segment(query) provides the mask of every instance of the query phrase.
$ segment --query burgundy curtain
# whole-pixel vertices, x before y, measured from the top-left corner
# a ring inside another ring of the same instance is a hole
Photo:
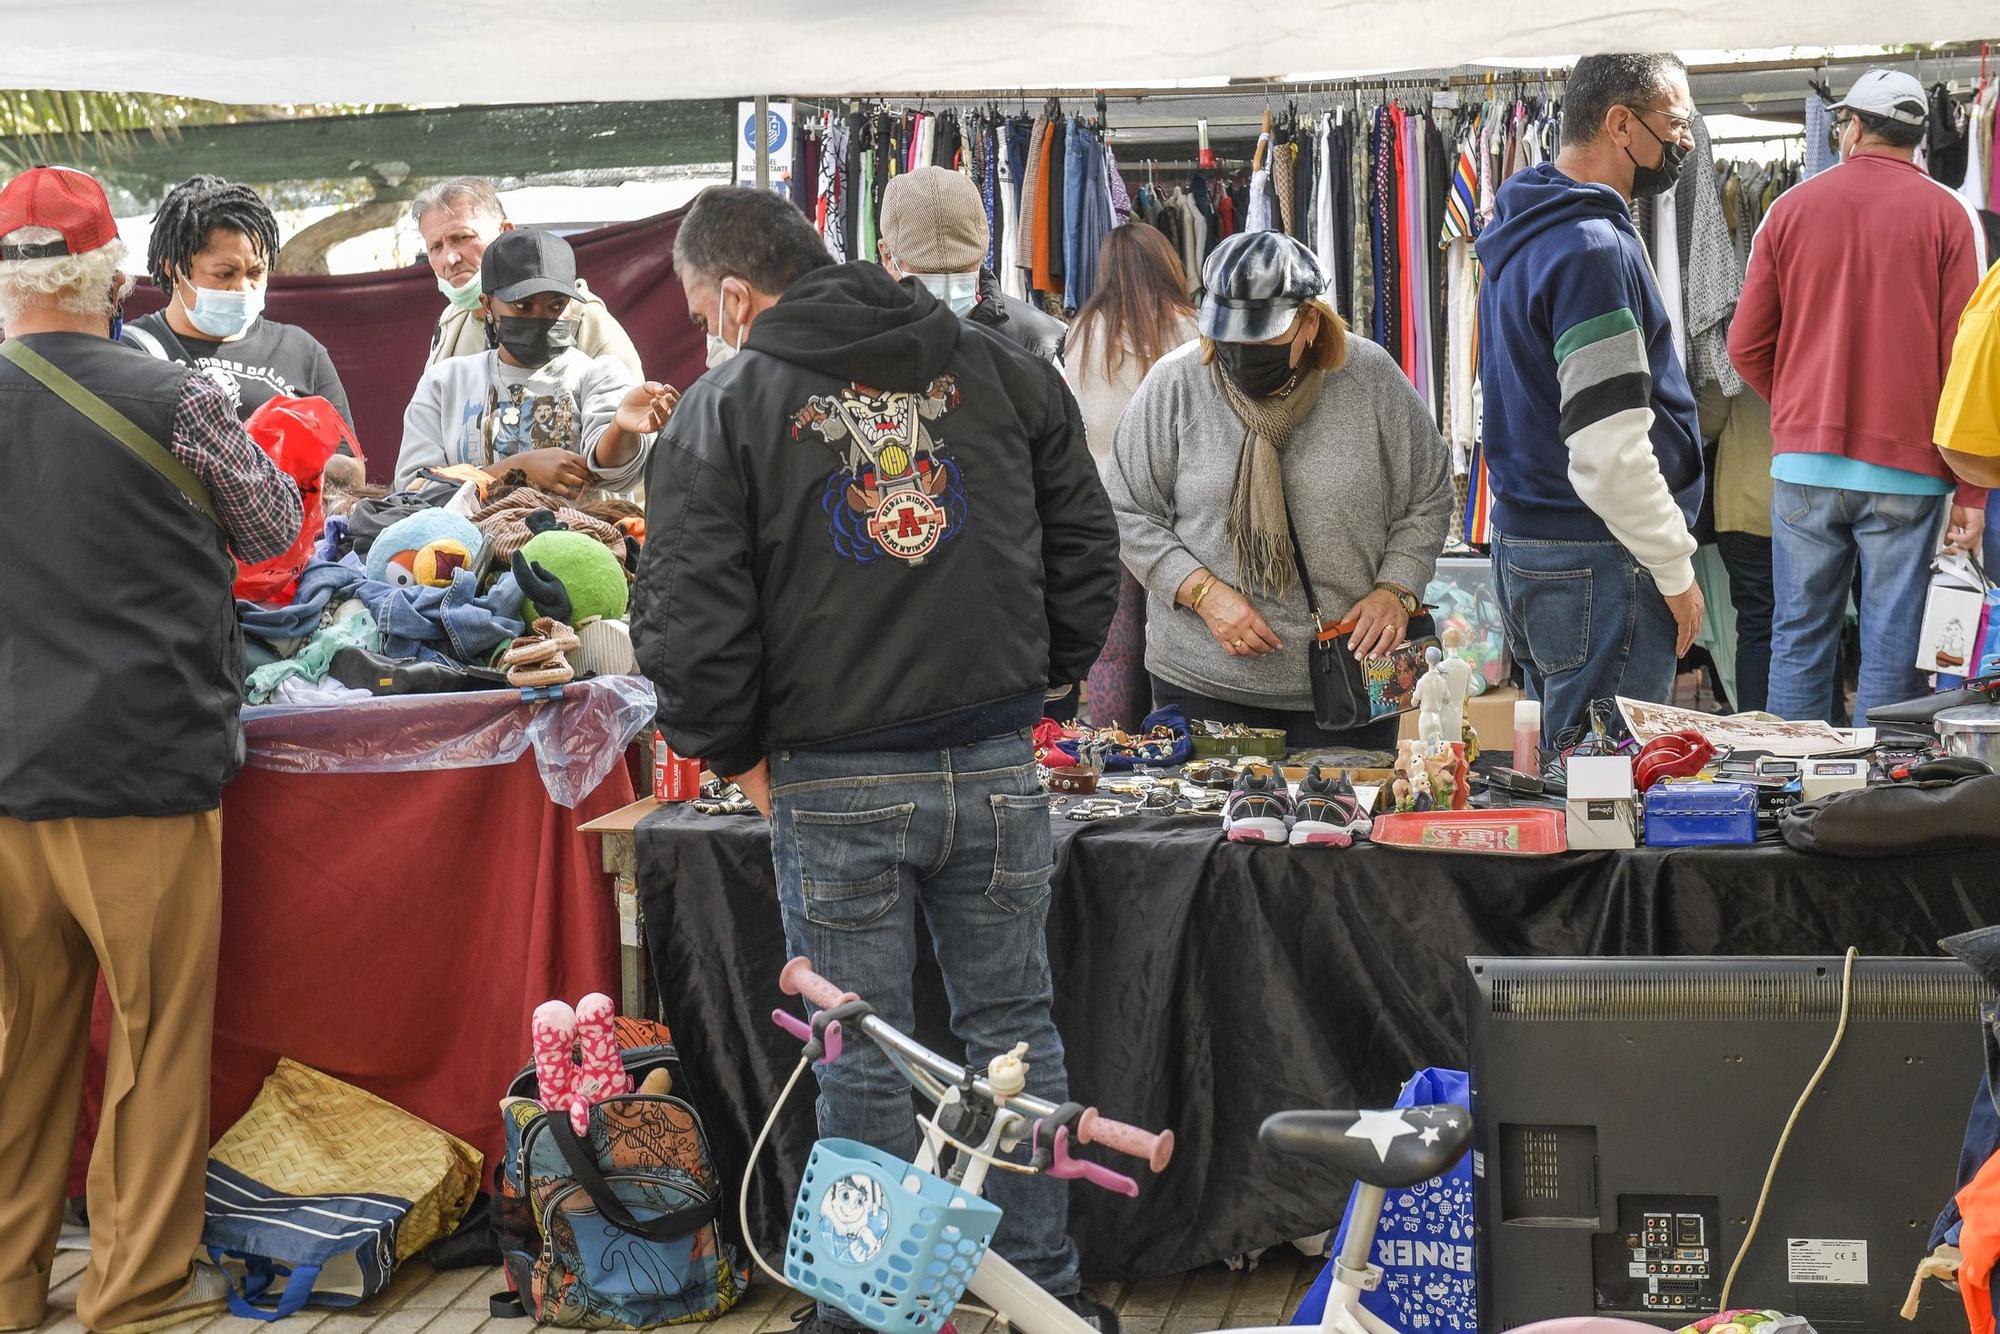
[[[401,441],[403,413],[422,374],[431,332],[444,304],[427,264],[374,274],[278,276],[272,279],[268,312],[273,319],[303,327],[327,347],[348,394],[372,479],[384,482],[391,476]],[[685,388],[704,368],[705,345],[701,333],[689,324],[685,298],[672,270],[672,251],[683,210],[571,236],[580,274],[611,309],[636,344],[649,377]],[[127,305],[129,318],[151,312],[165,303],[157,289],[145,283]]]

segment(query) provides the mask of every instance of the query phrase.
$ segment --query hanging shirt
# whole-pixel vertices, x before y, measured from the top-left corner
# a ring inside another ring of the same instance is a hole
[[[1274,229],[1269,163],[1271,150],[1270,135],[1261,135],[1258,142],[1258,159],[1267,164],[1252,171],[1248,215],[1243,226],[1246,233]]]

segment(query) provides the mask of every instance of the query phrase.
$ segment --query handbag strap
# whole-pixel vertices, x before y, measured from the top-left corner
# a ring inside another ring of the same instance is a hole
[[[1281,497],[1283,502],[1293,558],[1316,630],[1324,634],[1326,627],[1317,595],[1314,589],[1303,556],[1302,548],[1289,504],[1289,497],[1284,493],[1281,482]]]
[[[624,1202],[613,1193],[588,1146],[577,1136],[569,1122],[567,1111],[548,1115],[548,1129],[571,1174],[605,1221],[622,1231],[654,1241],[669,1242],[680,1240],[716,1220],[719,1211],[714,1200],[668,1213],[656,1219],[642,1221],[632,1215]]]
[[[0,357],[5,357],[125,447],[176,488],[219,529],[223,526],[207,489],[195,474],[124,414],[16,337],[0,344]]]

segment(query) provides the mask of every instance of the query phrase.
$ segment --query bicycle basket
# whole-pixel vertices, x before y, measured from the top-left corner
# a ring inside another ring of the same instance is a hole
[[[839,1308],[870,1329],[889,1334],[934,1334],[947,1320],[985,1254],[1002,1214],[1000,1208],[876,1149],[845,1139],[823,1139],[815,1146],[804,1172],[788,1241],[785,1270],[788,1282],[799,1292]]]

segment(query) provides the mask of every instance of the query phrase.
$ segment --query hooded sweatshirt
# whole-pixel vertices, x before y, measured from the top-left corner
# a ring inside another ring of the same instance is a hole
[[[1485,271],[1479,302],[1485,445],[1494,499],[1493,526],[1508,539],[1619,541],[1669,597],[1693,584],[1691,525],[1701,505],[1703,483],[1696,401],[1674,348],[1672,328],[1623,198],[1607,186],[1579,183],[1546,162],[1517,174],[1498,190],[1496,214],[1475,243]]]
[[[1078,408],[1053,366],[957,316],[913,279],[898,285],[878,264],[859,262],[812,271],[756,319],[741,353],[691,385],[655,448],[648,476],[648,541],[634,586],[633,643],[642,669],[657,683],[664,731],[675,749],[734,777],[777,750],[909,751],[962,746],[1036,723],[1048,688],[1080,681],[1097,656],[1116,605],[1120,571],[1116,522],[1086,445]]]

